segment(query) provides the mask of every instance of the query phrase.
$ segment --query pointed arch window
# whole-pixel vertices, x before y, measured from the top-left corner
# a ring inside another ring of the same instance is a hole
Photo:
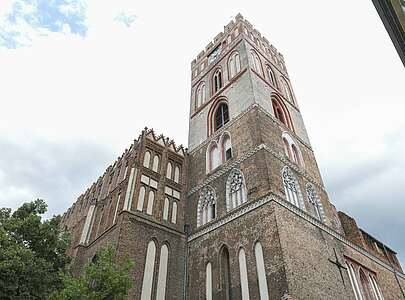
[[[361,287],[364,300],[372,300],[374,299],[371,294],[372,290],[370,282],[368,278],[362,268],[361,267],[359,271]]]
[[[286,156],[292,161],[298,165],[299,166],[304,167],[304,163],[303,161],[302,154],[291,135],[286,132],[285,131],[282,135],[283,144]]]
[[[375,297],[375,299],[380,300],[384,300],[383,296],[382,295],[381,291],[377,283],[375,276],[370,274],[369,277],[370,281],[372,285],[373,291],[373,293]]]
[[[288,101],[289,101],[294,104],[296,104],[295,103],[290,86],[286,79],[283,76],[281,79],[282,83],[282,87],[284,94]]]
[[[223,82],[222,71],[219,69],[218,69],[214,72],[212,80],[213,86],[213,92],[214,94],[218,92],[222,87],[223,86]]]
[[[225,103],[223,102],[219,104],[215,111],[214,116],[214,131],[216,131],[222,127],[227,123],[229,122],[229,112],[228,105]]]
[[[161,247],[160,256],[159,269],[158,274],[157,289],[156,296],[156,300],[162,300],[166,299],[166,292],[167,274],[168,268],[169,250],[168,246],[165,244]]]
[[[240,60],[239,53],[237,52],[233,52],[230,57],[228,63],[229,77],[230,79],[234,77],[235,75],[239,73],[241,68],[240,64]]]
[[[249,294],[248,279],[247,270],[246,257],[245,252],[243,248],[241,248],[240,247],[238,256],[239,260],[240,279],[241,285],[241,299],[244,300],[248,300],[250,299]]]
[[[177,183],[179,183],[180,177],[180,170],[179,166],[176,165],[175,167],[174,174],[174,181]]]
[[[147,209],[146,213],[150,215],[154,214],[153,213],[153,208],[155,195],[154,191],[150,190],[149,193],[148,200]]]
[[[148,151],[146,151],[144,157],[143,165],[144,167],[149,168],[150,164],[151,153]]]
[[[166,177],[169,179],[173,178],[172,177],[172,166],[171,162],[168,162],[167,167]]]
[[[206,266],[206,300],[212,300],[213,289],[212,288],[212,269],[211,264],[209,261]]]
[[[169,207],[170,203],[168,198],[166,197],[164,201],[163,216],[163,220],[167,221],[168,219],[169,211]]]
[[[258,278],[259,289],[260,299],[263,300],[269,300],[268,289],[264,259],[262,246],[260,242],[256,242],[255,246],[254,247],[256,263],[257,274]]]
[[[156,252],[156,245],[154,241],[150,241],[147,248],[143,278],[141,297],[141,300],[150,300],[152,296],[152,289],[154,273],[154,269]]]
[[[201,105],[205,103],[206,99],[206,87],[204,82],[202,82],[198,87],[196,91],[195,102],[195,107],[196,109],[200,107]]]
[[[261,62],[260,61],[259,57],[255,51],[253,50],[250,51],[253,64],[253,69],[258,73],[261,75],[263,75]]]
[[[227,180],[226,187],[226,198],[227,212],[233,209],[246,202],[247,198],[245,182],[244,177],[241,171],[234,168],[230,173]]]
[[[289,167],[284,167],[282,171],[282,175],[283,183],[287,201],[288,201],[294,205],[304,210],[305,210],[305,206],[302,202],[302,198],[300,190],[299,185],[295,176]]]
[[[224,246],[221,251],[220,254],[220,284],[222,292],[223,293],[221,299],[229,300],[232,299],[231,296],[231,275],[230,268],[229,253],[228,248]]]
[[[153,159],[152,169],[154,172],[158,172],[159,166],[159,162],[160,160],[159,155],[155,155]]]
[[[141,186],[139,192],[138,198],[137,209],[139,211],[143,211],[143,207],[145,198],[146,188],[143,186]]]
[[[228,133],[225,133],[222,138],[222,161],[225,162],[232,158],[232,150],[231,141],[230,137]]]
[[[216,169],[221,163],[221,158],[220,151],[216,142],[212,142],[208,148],[208,163],[207,161],[208,166],[207,171],[209,172]]]
[[[174,201],[172,207],[172,215],[171,222],[174,224],[176,224],[177,220],[177,202]]]
[[[357,280],[355,271],[353,265],[350,263],[346,262],[349,277],[352,288],[355,295],[356,300],[363,300],[361,294],[359,284]]]
[[[200,226],[205,224],[216,218],[216,196],[215,192],[213,188],[209,186],[205,186],[201,191],[199,197],[197,217],[197,225]]]
[[[323,208],[317,193],[313,184],[309,183],[306,186],[306,191],[309,202],[311,204],[314,215],[318,220],[322,222],[324,218],[324,213]]]
[[[270,66],[267,66],[267,71],[270,83],[274,86],[277,87],[277,83],[276,78],[274,72]]]
[[[287,115],[285,111],[280,102],[276,99],[272,99],[272,104],[275,117],[282,123],[286,126],[290,128],[290,124],[289,124]]]

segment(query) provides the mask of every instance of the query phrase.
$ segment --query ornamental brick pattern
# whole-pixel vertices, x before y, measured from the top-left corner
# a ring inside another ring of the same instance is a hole
[[[354,264],[358,270],[362,268],[379,285],[366,293],[359,279],[359,296],[368,294],[379,300],[379,292],[387,299],[404,299],[405,276],[394,251],[357,226],[353,218],[336,210],[328,198],[290,81],[283,56],[242,16],[238,14],[192,62],[189,139],[188,149],[178,146],[172,141],[146,128],[134,142],[72,206],[63,216],[62,229],[71,232],[73,238],[69,252],[73,259],[72,267],[77,275],[100,248],[110,244],[117,249],[117,260],[127,256],[135,262],[133,273],[134,286],[129,292],[129,299],[141,299],[141,295],[152,295],[146,299],[284,299],[356,299],[356,291],[348,272],[346,262]],[[294,158],[286,149],[282,138],[287,135],[297,149]],[[221,138],[226,135],[230,139],[231,151],[225,151]],[[162,256],[161,250],[164,245],[168,248],[168,259]],[[158,282],[165,268],[167,272],[166,282]],[[148,246],[152,241],[155,250],[147,253]],[[148,264],[150,272],[145,278],[145,269]],[[220,116],[217,112],[220,103],[222,107]],[[218,80],[219,68],[222,78]]]

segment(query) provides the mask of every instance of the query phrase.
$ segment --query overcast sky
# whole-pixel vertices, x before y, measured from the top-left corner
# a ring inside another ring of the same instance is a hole
[[[22,203],[41,197],[49,203],[49,215],[63,213],[72,203],[139,134],[146,125],[187,146],[190,81],[190,62],[239,11],[284,55],[291,79],[331,201],[340,209],[357,218],[358,225],[399,252],[403,265],[405,261],[405,117],[405,73],[404,68],[370,0],[312,1],[175,1],[73,0],[0,0],[0,206],[16,207]]]

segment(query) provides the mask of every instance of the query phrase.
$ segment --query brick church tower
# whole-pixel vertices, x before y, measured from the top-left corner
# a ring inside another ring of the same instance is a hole
[[[247,20],[238,14],[191,64],[192,80],[191,89],[188,150],[146,128],[134,143],[77,201],[64,216],[62,226],[74,235],[70,253],[75,271],[79,273],[100,247],[110,244],[116,248],[118,257],[127,255],[135,261],[134,285],[129,294],[129,299],[205,299],[209,300],[252,299],[354,299],[361,300],[404,299],[405,277],[394,251],[358,227],[353,218],[335,209],[328,198],[303,121],[283,57]]]

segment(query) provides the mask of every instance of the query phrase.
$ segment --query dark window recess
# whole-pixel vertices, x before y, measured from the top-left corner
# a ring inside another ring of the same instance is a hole
[[[215,208],[215,204],[212,204],[213,214],[213,219],[217,218],[216,217],[215,213],[216,209]]]
[[[226,161],[230,159],[231,157],[232,159],[232,149],[230,148],[228,149],[227,149],[225,153],[225,157]]]
[[[228,107],[225,103],[221,103],[223,104],[220,104],[215,113],[215,130],[217,130],[223,126],[228,122],[229,122],[229,114]]]

